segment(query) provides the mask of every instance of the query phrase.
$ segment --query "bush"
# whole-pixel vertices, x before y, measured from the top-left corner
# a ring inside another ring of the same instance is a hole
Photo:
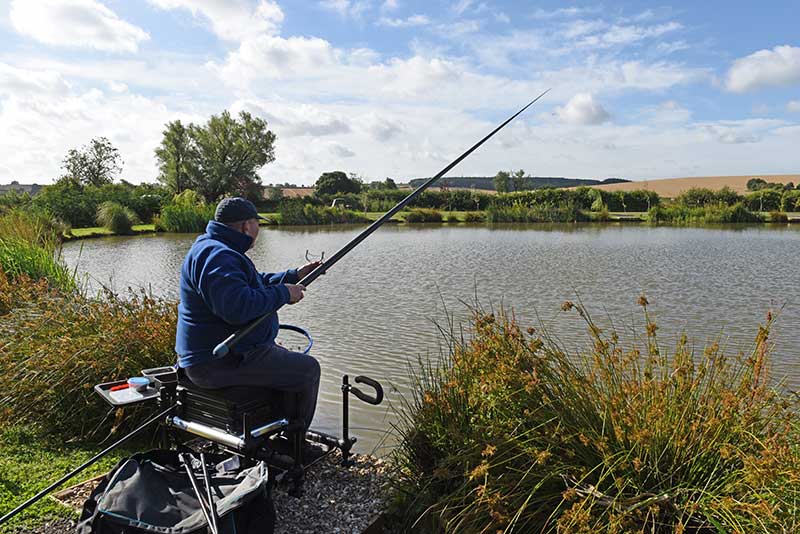
[[[761,211],[759,212],[779,210],[780,208],[783,191],[775,189],[763,189],[745,196],[745,206],[752,211]]]
[[[404,221],[407,223],[431,223],[442,222],[443,218],[442,213],[436,210],[427,208],[414,208],[403,214]]]
[[[800,210],[800,190],[788,190],[783,192],[780,206],[780,210],[784,212],[791,212]]]
[[[525,223],[548,222],[574,222],[587,220],[587,218],[574,204],[558,205],[544,204],[542,205],[526,206],[521,203],[516,203],[510,206],[492,205],[486,211],[486,216],[488,221],[492,223],[505,222],[521,222]]]
[[[446,217],[446,221],[449,223],[458,223],[461,221],[460,220],[457,214],[453,213],[448,213]]]
[[[112,201],[106,201],[99,205],[96,217],[97,223],[109,230],[117,234],[123,235],[132,234],[132,226],[139,223],[138,217],[131,209]]]
[[[214,218],[215,206],[207,205],[199,194],[191,190],[186,190],[173,198],[172,202],[162,207],[161,214],[156,221],[156,228],[167,232],[184,233],[203,233],[208,222]]]
[[[769,222],[778,223],[787,223],[789,220],[787,214],[779,211],[771,211],[769,215]]]
[[[800,468],[797,403],[770,388],[768,373],[770,318],[759,328],[753,351],[745,358],[729,358],[715,342],[696,355],[684,336],[669,354],[661,348],[646,308],[642,337],[634,335],[630,344],[623,343],[614,331],[604,335],[580,306],[577,312],[586,320],[590,335],[586,351],[574,356],[545,333],[525,332],[508,315],[475,311],[469,332],[452,332],[446,340],[450,350],[445,362],[421,364],[412,398],[407,400],[398,428],[400,443],[393,455],[398,493],[398,514],[404,531],[449,532],[653,532],[657,533],[794,532],[799,522]],[[576,308],[566,301],[563,310]]]
[[[95,299],[89,299],[77,293],[46,293],[27,278],[18,279],[15,290],[27,292],[30,297],[23,307],[11,309],[3,317],[4,328],[0,332],[0,391],[0,424],[33,423],[66,439],[101,438],[122,420],[123,411],[111,418],[107,407],[94,393],[92,387],[96,384],[138,375],[142,369],[172,364],[174,360],[174,341],[177,313],[175,304],[138,293],[122,298],[107,292]],[[139,420],[125,409],[125,425],[135,425]],[[0,302],[12,300],[3,296],[5,277],[0,273]]]
[[[472,223],[483,222],[486,220],[486,215],[478,211],[469,211],[465,213],[464,220],[466,222]]]
[[[294,202],[282,205],[279,214],[279,220],[281,225],[310,225],[360,223],[369,222],[369,219],[361,214],[347,209],[316,206],[309,204],[302,205]]]
[[[752,223],[763,222],[762,216],[749,210],[740,202],[732,206],[726,206],[721,204],[692,208],[678,205],[666,207],[658,206],[649,210],[646,217],[647,221],[657,223],[686,224],[740,223]]]
[[[43,280],[51,286],[66,291],[74,291],[77,287],[75,276],[59,258],[60,243],[63,227],[46,215],[41,213],[13,210],[0,217],[0,269],[8,279],[15,280],[21,277],[26,277],[36,281]]]

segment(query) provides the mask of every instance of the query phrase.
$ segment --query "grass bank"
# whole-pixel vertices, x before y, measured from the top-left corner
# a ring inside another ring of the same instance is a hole
[[[449,355],[440,365],[423,364],[417,372],[418,382],[398,428],[402,440],[394,457],[398,493],[397,514],[403,531],[425,532],[680,533],[750,533],[797,532],[800,527],[800,460],[797,400],[779,394],[769,376],[770,318],[758,328],[752,350],[742,357],[727,355],[716,342],[696,353],[684,338],[671,350],[661,346],[642,296],[645,319],[641,334],[624,343],[616,332],[601,332],[583,308],[567,301],[562,309],[577,313],[588,327],[587,349],[580,354],[569,354],[544,332],[522,328],[508,315],[475,310],[470,331],[448,335]]]
[[[0,428],[0,509],[3,514],[11,510],[92,457],[101,449],[95,444],[66,443],[63,439],[55,438],[33,426],[15,425]],[[76,513],[49,497],[46,497],[0,528],[0,534],[24,532],[45,521],[60,517],[76,519]],[[60,490],[106,472],[123,457],[132,454],[133,450],[121,448],[64,484]]]

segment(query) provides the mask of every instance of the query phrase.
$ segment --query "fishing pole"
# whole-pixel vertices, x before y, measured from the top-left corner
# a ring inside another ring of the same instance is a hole
[[[547,93],[551,89],[547,89],[542,93],[510,117],[439,172],[421,185],[344,246],[326,261],[318,266],[297,283],[306,286],[323,274],[394,215],[402,209],[429,187],[493,136]],[[232,334],[221,343],[214,348],[213,353],[215,357],[223,357],[243,338],[270,316],[272,312],[255,319],[249,324]]]

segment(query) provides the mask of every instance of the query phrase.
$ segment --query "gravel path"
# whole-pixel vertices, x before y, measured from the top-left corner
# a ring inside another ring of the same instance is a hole
[[[275,489],[273,496],[277,517],[275,534],[291,534],[310,533],[361,534],[367,531],[371,534],[382,532],[379,518],[386,505],[388,477],[386,463],[371,456],[354,455],[355,465],[345,468],[340,465],[341,457],[337,451],[307,470],[303,497],[297,498],[287,495],[288,487],[280,485]],[[34,528],[18,532],[18,534],[63,534],[74,532],[75,521],[64,519],[52,519]],[[90,494],[97,481],[88,481],[65,496],[66,503],[79,511],[85,498]]]

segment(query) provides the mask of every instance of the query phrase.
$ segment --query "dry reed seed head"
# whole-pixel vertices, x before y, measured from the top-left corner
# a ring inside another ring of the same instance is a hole
[[[569,311],[574,308],[575,308],[575,306],[573,302],[568,300],[566,300],[562,303],[561,308],[561,310],[565,312]]]
[[[650,304],[644,294],[640,295],[637,301],[638,306],[646,307]]]

